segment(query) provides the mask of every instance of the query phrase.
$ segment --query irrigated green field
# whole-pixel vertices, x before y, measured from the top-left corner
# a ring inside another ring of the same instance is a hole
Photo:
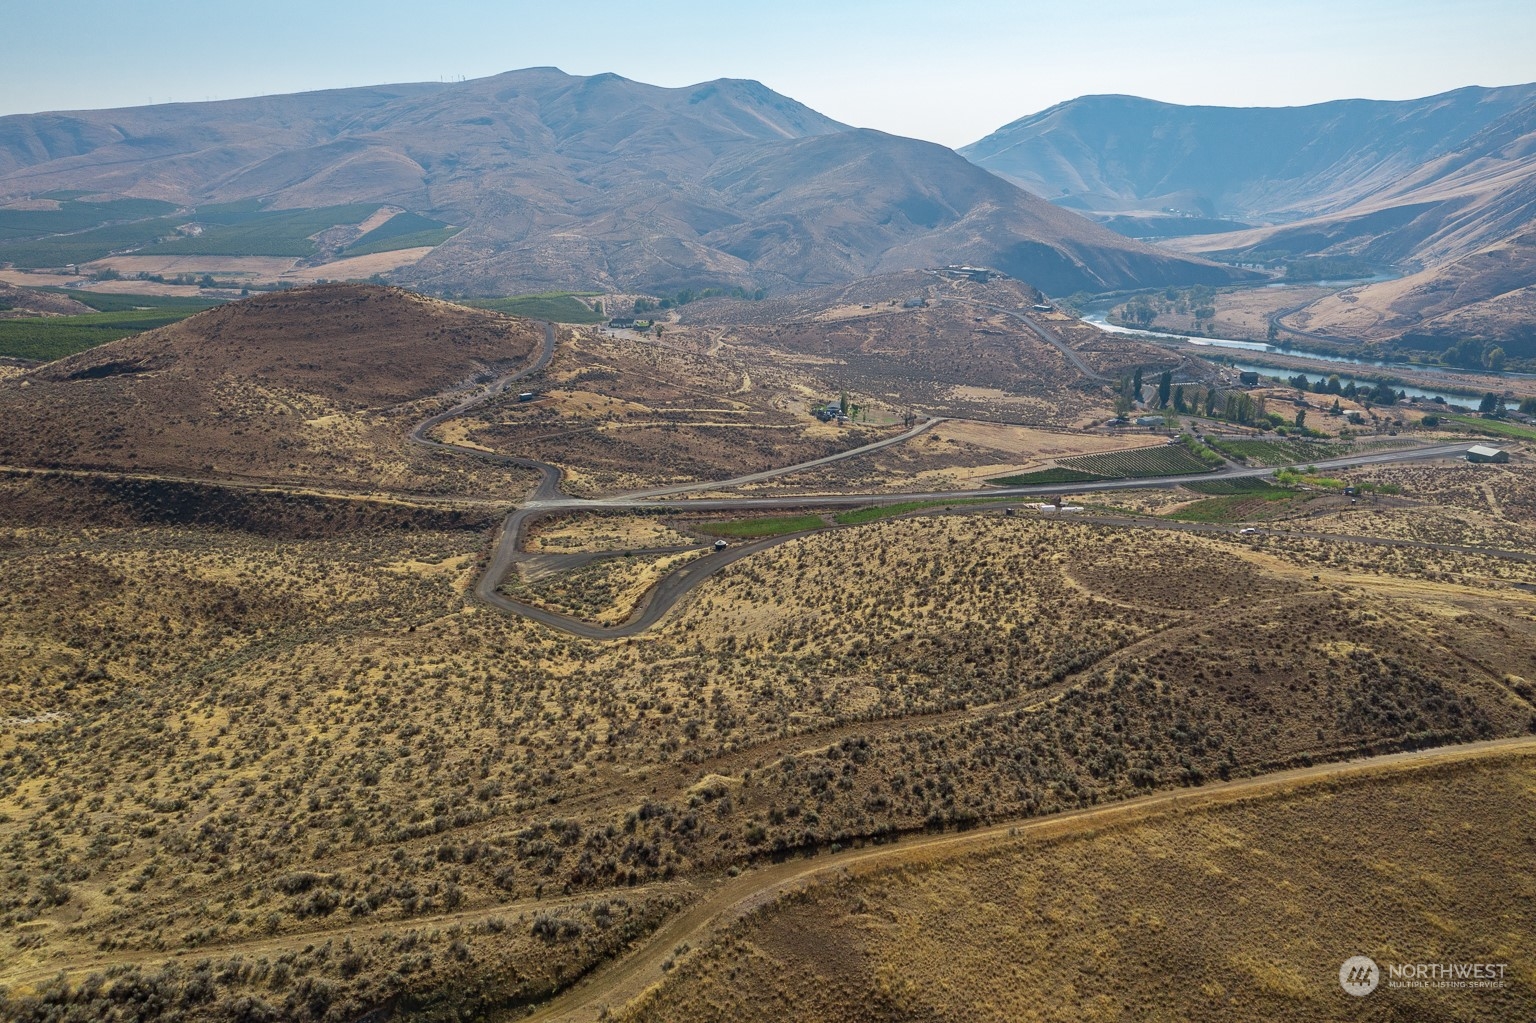
[[[354,256],[430,245],[435,247],[454,235],[458,229],[449,224],[412,213],[406,212],[395,215],[382,225],[367,233],[343,251],[345,256]]]
[[[48,361],[89,349],[104,343],[174,323],[220,303],[212,300],[163,300],[155,308],[130,308],[80,315],[0,320],[0,355],[31,360]],[[86,296],[71,293],[71,297],[93,304]]]
[[[310,256],[316,249],[311,237],[334,226],[358,224],[378,210],[378,205],[364,203],[322,208],[233,214],[221,219],[239,221],[208,226],[199,235],[180,237],[146,248],[144,255],[294,256]]]
[[[178,218],[158,218],[123,224],[111,224],[73,233],[23,240],[8,240],[0,243],[0,259],[25,268],[56,267],[89,262],[119,251],[148,246],[158,239],[171,235],[182,221]]]
[[[0,209],[0,254],[6,251],[7,240],[82,231],[113,221],[132,221],[166,216],[176,210],[175,204],[147,199],[124,199],[107,202],[83,202],[76,200],[64,200],[56,210],[28,210]]]
[[[820,515],[809,515],[753,518],[699,525],[699,531],[711,535],[723,537],[761,537],[781,535],[821,528],[827,523]]]
[[[1210,467],[1179,445],[1162,446],[1082,456],[1058,460],[1062,466],[1106,478],[1134,478],[1178,474],[1190,474],[1210,471]]]
[[[1287,465],[1340,457],[1349,454],[1353,446],[1347,444],[1313,443],[1298,441],[1231,439],[1207,438],[1206,443],[1230,458],[1257,465]]]
[[[372,202],[311,209],[267,210],[249,202],[220,204],[169,217],[175,206],[144,199],[95,204],[67,201],[56,211],[0,211],[0,259],[22,267],[50,267],[84,263],[125,251],[146,255],[262,256],[305,257],[316,252],[312,236],[335,226],[361,223],[380,207]],[[415,215],[401,214],[371,233],[352,255],[404,247],[403,235],[430,230],[440,237],[446,225],[416,217],[390,232],[392,221]],[[200,226],[200,234],[177,233],[189,223]],[[411,246],[429,243],[412,239]],[[371,245],[366,239],[378,235]]]

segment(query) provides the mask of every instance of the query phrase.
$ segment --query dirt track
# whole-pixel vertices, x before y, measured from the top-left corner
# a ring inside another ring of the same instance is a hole
[[[1294,790],[1315,785],[1355,783],[1365,779],[1487,757],[1536,755],[1536,737],[1520,737],[1445,748],[1394,753],[1363,760],[1306,767],[1190,789],[1172,790],[1114,804],[991,826],[973,831],[905,839],[894,843],[762,865],[719,884],[713,891],[667,923],[624,956],[597,971],[528,1017],[503,1017],[541,1020],[590,1021],[600,1019],[604,1008],[616,1008],[635,999],[665,976],[663,965],[680,943],[698,946],[717,931],[787,891],[825,879],[864,874],[906,863],[942,859],[1009,845],[1024,848],[1041,841],[1129,825],[1149,818],[1202,810],[1244,800],[1281,797]]]

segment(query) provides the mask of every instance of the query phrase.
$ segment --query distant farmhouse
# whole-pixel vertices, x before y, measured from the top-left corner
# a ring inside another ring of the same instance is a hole
[[[1508,451],[1485,445],[1476,445],[1469,448],[1466,454],[1467,461],[1477,463],[1506,463],[1510,460]]]
[[[849,423],[849,418],[842,410],[841,397],[827,400],[824,404],[813,409],[813,414],[823,422],[835,421],[841,423]]]

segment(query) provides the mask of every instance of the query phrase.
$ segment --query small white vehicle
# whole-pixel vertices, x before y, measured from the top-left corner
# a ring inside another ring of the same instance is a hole
[[[713,550],[717,552],[726,550],[728,547],[727,541],[723,539],[717,539],[713,545]]]
[[[1250,535],[1259,533],[1259,529],[1252,527],[1247,527],[1239,530],[1240,535]]]

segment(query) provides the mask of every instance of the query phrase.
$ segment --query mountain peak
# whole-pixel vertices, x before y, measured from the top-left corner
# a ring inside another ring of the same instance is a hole
[[[674,290],[703,287],[790,288],[852,279],[872,272],[965,262],[997,265],[1050,291],[1231,279],[1233,272],[1196,260],[1156,252],[1043,203],[936,145],[842,124],[754,80],[724,78],[671,89],[607,74],[575,77],[557,68],[527,68],[449,85],[387,87],[165,109],[74,114],[67,122],[36,117],[0,118],[0,195],[66,189],[168,200],[184,207],[257,200],[267,209],[312,210],[388,205],[405,209],[437,248],[393,273],[396,281],[431,290],[485,294],[556,289]],[[148,254],[183,222],[160,227],[131,247]],[[216,238],[191,214],[177,214],[194,222],[201,252]],[[345,248],[350,221],[331,234]]]

